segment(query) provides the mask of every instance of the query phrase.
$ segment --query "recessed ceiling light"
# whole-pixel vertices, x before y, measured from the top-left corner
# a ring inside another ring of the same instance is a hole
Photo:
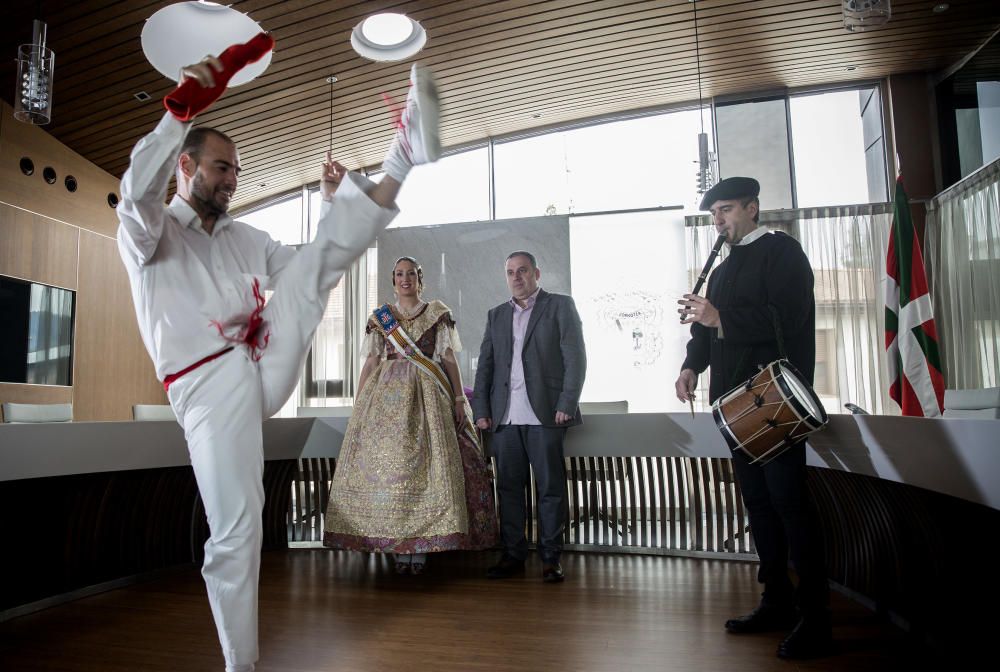
[[[375,61],[394,61],[403,60],[416,54],[422,49],[427,39],[426,32],[419,23],[403,14],[393,13],[380,13],[366,18],[353,29],[351,39],[352,48],[360,55]]]
[[[532,118],[536,118],[535,119],[542,117],[541,113],[534,113],[533,115],[532,113]]]
[[[857,66],[852,65],[849,65],[844,68],[848,71],[855,71]]]
[[[408,39],[413,31],[411,22],[405,15],[394,13],[375,14],[361,23],[361,30],[363,35],[368,41],[383,47],[396,45]]]
[[[145,91],[140,91],[132,95],[139,101],[144,102],[150,100],[151,96]]]
[[[938,3],[931,9],[935,13],[942,13],[948,10],[951,6],[947,3]]]

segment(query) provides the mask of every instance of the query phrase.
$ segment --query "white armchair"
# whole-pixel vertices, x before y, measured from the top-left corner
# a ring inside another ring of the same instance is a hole
[[[582,415],[610,414],[621,414],[628,413],[628,400],[622,400],[620,401],[582,402],[579,403],[580,411]]]
[[[1000,419],[1000,387],[970,390],[946,390],[944,398],[944,410],[943,417],[952,418]]]
[[[6,402],[2,404],[3,421],[7,423],[36,423],[69,422],[73,421],[72,403],[60,404],[26,404]]]
[[[176,417],[172,408],[169,404],[163,405],[141,404],[137,404],[132,406],[133,412],[133,420],[138,421],[177,421]]]
[[[315,407],[297,407],[296,417],[350,417],[354,407],[345,405],[343,406]]]

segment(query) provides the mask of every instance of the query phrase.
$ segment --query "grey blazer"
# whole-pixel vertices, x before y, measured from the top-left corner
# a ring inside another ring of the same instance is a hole
[[[586,357],[581,321],[572,298],[566,295],[549,293],[540,289],[526,330],[522,356],[528,398],[534,412],[543,425],[551,427],[576,425],[582,422],[578,405],[586,373]],[[513,308],[508,301],[489,311],[477,367],[472,407],[476,419],[490,417],[495,427],[507,410],[509,401],[509,385],[513,347]],[[564,425],[556,425],[554,418],[558,410],[574,418]]]

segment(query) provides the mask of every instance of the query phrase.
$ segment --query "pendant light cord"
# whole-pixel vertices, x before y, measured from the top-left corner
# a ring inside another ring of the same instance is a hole
[[[330,83],[330,116],[329,139],[329,150],[332,156],[333,149],[334,129],[334,84],[336,81],[336,77],[330,76],[327,81]]]

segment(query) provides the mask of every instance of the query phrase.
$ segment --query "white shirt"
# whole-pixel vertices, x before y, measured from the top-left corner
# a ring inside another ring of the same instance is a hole
[[[128,273],[141,336],[152,359],[159,380],[229,346],[212,321],[223,324],[228,335],[235,335],[256,307],[253,291],[253,278],[259,279],[261,291],[273,286],[274,278],[296,253],[294,249],[274,241],[268,234],[226,216],[220,216],[211,235],[204,230],[200,218],[186,201],[176,195],[168,207],[164,204],[169,177],[174,172],[182,144],[190,127],[167,113],[152,133],[141,139],[131,154],[131,164],[122,181],[118,236],[119,250]],[[321,217],[330,212],[329,203],[324,202]]]
[[[509,301],[513,308],[512,325],[513,351],[512,350],[508,408],[499,424],[526,425],[542,425],[531,407],[525,383],[525,377],[523,365],[523,348],[528,324],[541,288],[539,287],[527,298],[523,307],[512,297]]]
[[[765,235],[772,233],[769,228],[765,226],[759,226],[739,240],[735,245],[738,246],[742,246],[749,245]]]

